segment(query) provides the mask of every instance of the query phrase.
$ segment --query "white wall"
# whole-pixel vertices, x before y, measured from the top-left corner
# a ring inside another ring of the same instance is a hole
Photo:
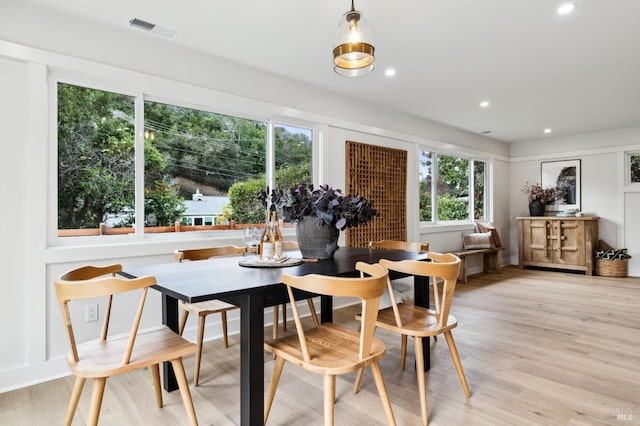
[[[2,203],[0,210],[0,232],[3,242],[3,253],[0,259],[2,274],[0,285],[3,297],[0,297],[0,334],[6,342],[11,342],[11,350],[5,347],[0,353],[0,370],[7,368],[14,368],[25,363],[27,351],[27,315],[24,307],[28,302],[26,279],[27,257],[24,231],[27,226],[25,215],[20,213],[26,210],[26,196],[30,188],[26,187],[27,168],[16,168],[15,164],[27,164],[27,149],[26,132],[28,121],[28,94],[27,64],[0,58],[0,134],[3,153],[0,157],[0,199]]]
[[[624,172],[624,163],[625,151],[640,151],[640,128],[629,128],[575,135],[564,137],[515,143],[511,145],[510,196],[510,259],[513,264],[518,262],[517,239],[517,224],[514,217],[528,215],[527,197],[520,190],[525,181],[540,182],[540,162],[571,159],[581,159],[581,210],[588,215],[599,216],[599,237],[613,247],[628,248],[633,257],[629,262],[629,275],[640,276],[640,259],[632,254],[640,254],[640,240],[633,238],[638,231],[625,224],[631,224],[638,221],[627,215],[634,210],[625,211],[625,198],[633,198],[629,195],[639,191],[638,184],[632,187],[625,185]]]

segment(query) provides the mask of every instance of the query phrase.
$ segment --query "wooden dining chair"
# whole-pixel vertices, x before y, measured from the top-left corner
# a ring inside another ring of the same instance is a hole
[[[156,283],[155,277],[149,276],[132,279],[117,278],[114,274],[122,270],[121,265],[116,264],[102,267],[90,266],[81,267],[68,272],[55,281],[55,291],[60,304],[70,344],[70,350],[67,356],[68,365],[76,378],[65,419],[65,425],[71,425],[86,379],[93,378],[94,382],[87,424],[97,425],[107,378],[141,368],[151,367],[158,408],[163,406],[159,367],[159,362],[171,362],[175,372],[177,381],[190,424],[197,425],[197,419],[183,365],[182,358],[195,353],[197,349],[196,345],[187,341],[165,326],[148,331],[138,331],[148,288]],[[74,334],[69,306],[70,302],[99,297],[106,297],[107,301],[100,338],[78,344]],[[138,290],[141,294],[140,300],[130,332],[125,336],[108,336],[109,324],[112,314],[113,295]]]
[[[433,261],[429,262],[412,260],[392,261],[381,259],[379,263],[390,271],[395,271],[412,275],[428,277],[436,277],[443,280],[442,292],[437,310],[406,304],[397,304],[392,293],[392,306],[379,312],[376,325],[381,328],[412,337],[414,342],[416,366],[422,366],[424,361],[422,338],[444,334],[462,387],[467,398],[471,396],[451,330],[457,326],[457,319],[450,312],[461,262],[457,256],[450,254],[442,254],[430,252],[428,257]],[[423,426],[427,424],[428,417],[425,378],[424,369],[416,368]],[[357,393],[363,373],[363,368],[357,374],[353,391]],[[356,319],[363,320],[358,315]]]
[[[412,242],[393,240],[380,240],[378,241],[370,241],[368,246],[374,248],[400,250],[420,253],[429,251],[429,242]],[[401,369],[405,371],[405,365],[408,342],[407,336],[403,334],[401,337]],[[439,304],[439,298],[438,283],[436,279],[432,279],[432,282],[434,298],[436,309]],[[434,340],[438,340],[436,336],[433,336]],[[392,291],[390,287],[389,292]]]
[[[277,304],[273,308],[273,340],[278,338],[279,310]],[[308,307],[313,320],[315,326],[319,326],[320,324],[318,315],[313,302],[313,298],[308,298],[307,301]],[[294,251],[299,249],[298,243],[294,241],[283,241],[283,251]],[[282,326],[284,331],[288,330],[287,329],[287,313],[286,315],[287,303],[281,304],[282,318]]]
[[[392,240],[380,240],[378,241],[370,241],[369,246],[373,248],[391,249],[415,252],[428,252],[429,248],[429,242],[412,242]]]
[[[283,274],[282,281],[287,287],[296,326],[297,334],[271,340],[265,342],[265,349],[275,355],[275,363],[265,402],[264,422],[266,424],[285,362],[288,361],[307,370],[323,375],[324,401],[324,425],[334,425],[334,414],[336,375],[353,372],[370,365],[389,425],[396,425],[392,410],[378,361],[385,355],[385,344],[374,336],[375,326],[380,300],[385,288],[388,275],[387,271],[379,265],[370,265],[359,261],[355,267],[364,275],[359,278],[340,278],[312,274],[299,277]],[[293,288],[324,295],[360,298],[362,305],[362,326],[359,332],[330,323],[325,323],[307,330],[303,329],[299,312],[294,297]]]
[[[238,308],[237,306],[218,300],[212,300],[194,303],[189,303],[179,300],[179,306],[182,310],[179,326],[179,335],[183,334],[189,314],[192,313],[198,316],[197,351],[195,359],[194,380],[194,385],[199,386],[199,378],[203,345],[206,317],[211,314],[220,313],[224,347],[228,348],[228,337],[227,312]],[[246,253],[246,248],[231,245],[225,246],[207,248],[183,250],[176,250],[175,256],[178,261],[188,260],[193,261],[205,260],[213,257],[233,255],[242,255]]]

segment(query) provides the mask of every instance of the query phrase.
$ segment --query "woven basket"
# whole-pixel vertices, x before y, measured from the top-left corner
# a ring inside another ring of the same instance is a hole
[[[600,276],[613,277],[627,277],[628,271],[628,263],[627,259],[619,260],[600,259],[596,259],[596,274]]]

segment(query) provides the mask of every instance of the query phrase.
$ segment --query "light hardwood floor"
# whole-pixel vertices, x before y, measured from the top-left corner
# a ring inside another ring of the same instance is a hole
[[[569,273],[526,270],[506,266],[501,274],[487,274],[470,277],[468,285],[458,284],[452,311],[460,325],[453,331],[472,394],[470,399],[465,398],[443,338],[432,344],[432,368],[427,377],[429,420],[431,425],[640,425],[640,279],[591,277]],[[191,389],[197,414],[201,425],[239,425],[239,336],[230,336],[230,348],[224,349],[221,341],[205,343],[200,387]],[[150,371],[142,371],[108,380],[101,416],[101,425],[186,425],[184,409],[178,393],[165,394],[165,408],[156,409]],[[56,425],[62,423],[73,380],[65,378],[0,395],[0,425]],[[269,425],[299,425],[322,424],[322,378],[287,364],[269,418]],[[399,337],[378,330],[378,334],[387,344],[387,354],[381,364],[398,425],[419,425],[420,418],[411,346],[406,372],[399,371]],[[386,424],[371,373],[366,371],[359,395],[350,393],[354,374],[337,378],[336,425],[363,425]],[[354,307],[336,311],[335,321],[356,327]],[[84,393],[74,424],[84,424],[87,412],[89,391]],[[265,387],[269,380],[273,361],[265,352]],[[193,358],[185,361],[189,381],[193,373]]]

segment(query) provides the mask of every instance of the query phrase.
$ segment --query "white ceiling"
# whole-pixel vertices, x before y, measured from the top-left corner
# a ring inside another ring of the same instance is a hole
[[[572,0],[579,5],[573,14],[562,17],[555,12],[562,0],[356,0],[356,8],[364,13],[372,28],[376,50],[376,69],[365,77],[347,78],[334,74],[332,67],[332,41],[339,19],[350,6],[349,0],[239,0],[222,2],[211,0],[170,1],[166,0],[120,0],[98,1],[76,0],[19,0],[27,3],[135,32],[127,23],[134,17],[179,31],[173,39],[148,35],[227,59],[400,110],[476,133],[492,131],[489,137],[512,142],[617,128],[640,126],[640,0]],[[398,74],[391,79],[383,72],[389,67],[395,68]],[[490,100],[491,106],[485,110],[478,106],[481,100]],[[543,134],[544,128],[552,128],[550,135]]]

